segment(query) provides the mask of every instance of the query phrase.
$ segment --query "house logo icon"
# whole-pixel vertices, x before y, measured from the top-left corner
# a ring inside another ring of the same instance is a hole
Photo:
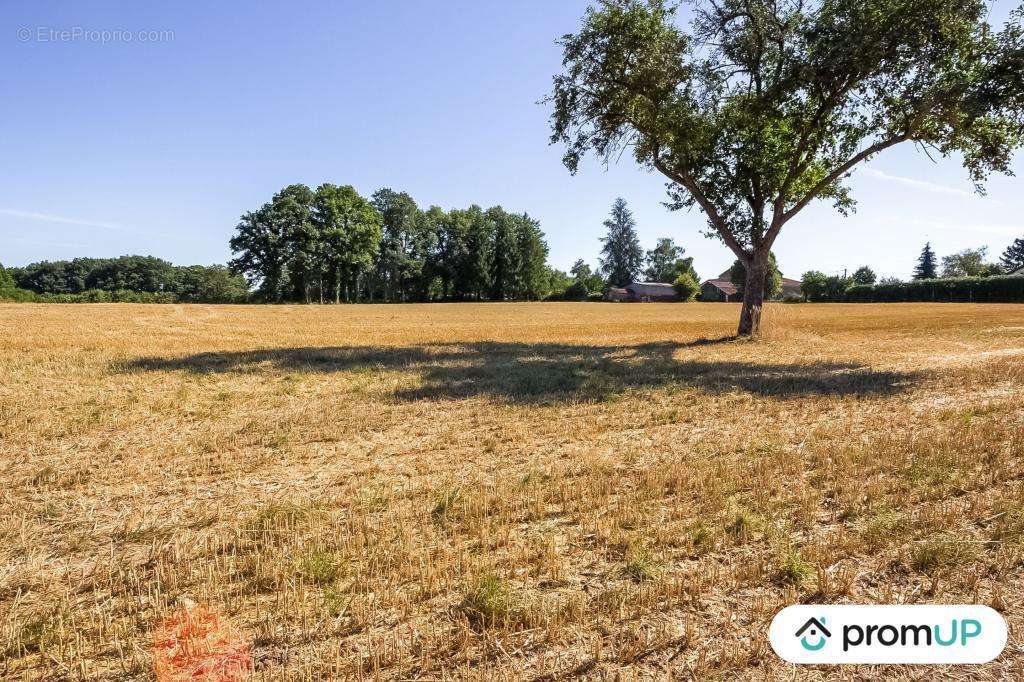
[[[831,634],[824,624],[826,619],[824,617],[818,618],[815,617],[808,620],[794,635],[800,638],[801,645],[808,651],[819,651],[824,647]]]

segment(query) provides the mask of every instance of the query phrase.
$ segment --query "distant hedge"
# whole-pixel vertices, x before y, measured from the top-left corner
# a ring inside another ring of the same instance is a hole
[[[58,303],[174,303],[181,302],[178,296],[169,292],[142,292],[126,290],[107,291],[103,290],[90,290],[74,294],[39,294],[26,290],[17,289],[0,291],[0,301],[15,302]]]
[[[1024,277],[1016,276],[998,276],[983,278],[972,277],[964,278],[921,280],[907,282],[869,285],[853,285],[846,290],[845,301],[866,303],[873,302],[1024,302]]]

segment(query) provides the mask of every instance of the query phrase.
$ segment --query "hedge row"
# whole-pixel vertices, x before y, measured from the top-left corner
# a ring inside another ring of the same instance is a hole
[[[17,289],[0,291],[0,300],[19,302],[58,303],[176,303],[179,299],[175,294],[167,292],[142,292],[127,290],[90,290],[75,294],[38,294],[26,290]]]
[[[998,276],[983,278],[963,278],[922,280],[898,283],[870,285],[855,285],[847,289],[845,298],[849,302],[1024,302],[1024,277],[1016,276]]]

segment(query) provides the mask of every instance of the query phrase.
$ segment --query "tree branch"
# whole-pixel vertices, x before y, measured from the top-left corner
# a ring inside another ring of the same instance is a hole
[[[671,169],[661,160],[656,152],[653,159],[654,166],[665,175],[687,189],[708,216],[710,222],[726,244],[740,260],[745,262],[749,260],[750,255],[729,231],[725,220],[698,185],[690,173],[679,173]]]

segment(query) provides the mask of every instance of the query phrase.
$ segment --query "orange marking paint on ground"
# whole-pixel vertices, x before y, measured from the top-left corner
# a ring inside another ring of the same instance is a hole
[[[189,609],[182,609],[164,620],[154,634],[154,671],[159,682],[177,682],[183,680],[202,680],[226,682],[246,679],[253,670],[252,647],[251,640],[245,633],[214,609],[200,605]]]

